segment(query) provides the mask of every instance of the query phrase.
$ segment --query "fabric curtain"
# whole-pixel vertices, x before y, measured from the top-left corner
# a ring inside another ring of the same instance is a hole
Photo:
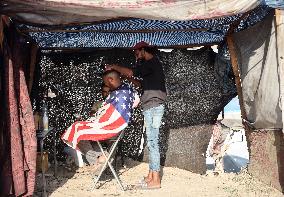
[[[3,89],[4,97],[2,105],[4,106],[3,124],[4,122],[3,134],[5,141],[1,148],[5,149],[5,154],[1,155],[0,177],[1,183],[1,196],[11,195],[18,196],[29,196],[33,195],[35,182],[36,158],[37,145],[35,128],[34,124],[32,108],[29,96],[24,70],[25,57],[28,55],[26,48],[22,39],[17,35],[15,30],[11,27],[6,29],[4,38],[3,57],[3,68],[4,80]]]

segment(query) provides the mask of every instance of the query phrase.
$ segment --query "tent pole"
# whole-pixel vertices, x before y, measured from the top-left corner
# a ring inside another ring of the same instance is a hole
[[[34,44],[33,43],[31,47],[30,62],[30,69],[29,67],[30,71],[29,76],[28,89],[30,95],[31,92],[34,79],[34,75],[36,62],[37,58],[38,46]]]
[[[42,32],[67,33],[80,33],[84,32],[95,33],[145,33],[164,32],[198,32],[207,31],[210,29],[206,28],[188,28],[186,29],[145,29],[133,30],[129,29],[123,30],[106,30],[88,29],[77,30],[71,29],[40,29],[18,30],[21,31],[23,33],[28,33],[35,32],[39,33]]]
[[[275,9],[276,25],[276,40],[277,48],[276,46],[277,59],[279,66],[280,87],[280,107],[282,111],[282,130],[284,127],[284,54],[284,37],[283,39],[284,31],[284,10],[279,9]]]
[[[233,71],[235,77],[235,81],[237,89],[237,95],[238,93],[240,107],[241,113],[242,123],[244,126],[245,131],[249,131],[249,128],[247,122],[246,124],[247,119],[247,115],[245,111],[244,104],[240,75],[240,71],[237,59],[237,55],[234,42],[233,35],[235,29],[237,28],[241,21],[250,15],[251,11],[243,14],[240,18],[240,19],[231,24],[226,37],[228,47],[231,58],[231,62]]]
[[[237,55],[236,52],[233,38],[232,34],[230,34],[226,37],[229,50],[231,56],[231,60],[233,71],[235,77],[235,81],[237,89],[237,93],[238,93],[240,107],[242,120],[243,125],[246,126],[245,120],[247,120],[247,117],[244,106],[243,94],[242,91],[241,80],[240,76],[239,67],[237,59]]]
[[[41,50],[52,50],[50,51],[59,50],[63,50],[66,52],[82,51],[82,50],[86,51],[103,50],[107,50],[116,48],[119,49],[123,49],[132,50],[132,48],[130,47],[78,47],[74,48],[68,47],[42,47],[38,49]],[[203,47],[216,45],[221,44],[218,42],[211,42],[213,43],[196,44],[178,45],[159,46],[156,47],[159,49],[183,49],[195,47]]]

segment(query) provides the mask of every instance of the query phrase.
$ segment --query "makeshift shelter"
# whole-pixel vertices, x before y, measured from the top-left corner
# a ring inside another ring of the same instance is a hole
[[[36,60],[42,60],[38,64],[43,65],[53,57],[68,52],[73,55],[77,52],[98,49],[123,48],[128,49],[137,42],[143,40],[162,48],[185,48],[189,47],[219,45],[219,52],[215,60],[215,68],[221,68],[215,72],[228,80],[225,84],[231,84],[231,79],[235,80],[236,88],[214,92],[215,98],[204,96],[210,93],[210,87],[217,87],[218,81],[211,75],[205,85],[193,86],[180,80],[195,76],[198,81],[214,62],[209,60],[211,52],[206,48],[196,53],[185,52],[185,50],[176,50],[174,60],[168,61],[174,55],[166,54],[160,58],[170,66],[166,67],[167,87],[171,99],[177,101],[168,105],[171,123],[171,131],[165,132],[168,137],[167,157],[165,163],[175,161],[178,154],[181,161],[177,166],[186,168],[186,161],[192,164],[189,169],[202,174],[204,167],[201,163],[205,158],[197,155],[194,159],[199,160],[195,164],[187,160],[189,154],[179,147],[186,149],[192,142],[200,153],[205,152],[210,136],[210,126],[204,124],[202,132],[194,125],[213,122],[222,108],[238,91],[243,121],[247,132],[251,157],[249,170],[252,174],[282,190],[284,183],[283,144],[283,95],[284,91],[283,76],[283,45],[283,10],[276,10],[276,18],[272,8],[283,8],[283,3],[276,1],[258,1],[232,0],[224,2],[217,0],[207,2],[203,1],[78,1],[55,0],[53,1],[5,0],[0,2],[1,21],[0,26],[1,66],[1,109],[0,161],[1,189],[3,194],[32,195],[34,185],[36,144],[31,98],[33,85],[38,83],[40,87],[55,87],[40,85],[48,82],[39,80],[45,77],[56,80],[55,76],[61,65],[65,73],[69,74],[67,82],[73,84],[71,76],[84,79],[86,84],[90,84],[88,92],[97,86],[88,75],[76,75],[84,72],[68,73],[68,68],[61,60],[54,64],[56,58],[44,67],[41,78],[35,78],[40,75],[36,70]],[[202,57],[209,62],[201,62],[199,67],[192,65],[189,70],[178,63]],[[201,103],[208,107],[199,110],[194,108],[195,103],[187,102],[199,98]],[[114,50],[113,56],[119,55],[121,63],[129,63],[131,59]],[[231,59],[233,78],[226,72],[229,59]],[[104,56],[108,51],[93,58],[101,65]],[[191,126],[193,131],[188,134],[185,126]],[[217,102],[214,109],[209,107],[213,100]],[[171,147],[177,147],[177,152],[171,151]],[[183,109],[181,114],[178,109],[182,104]],[[182,116],[184,111],[188,108],[186,116]],[[181,90],[189,90],[180,95]],[[75,111],[70,110],[66,117]],[[76,69],[85,69],[80,65]],[[61,112],[68,111],[65,107]],[[263,168],[271,169],[264,172]],[[74,66],[74,61],[69,65]],[[64,92],[64,87],[59,90]],[[68,53],[62,58],[68,57]],[[83,103],[91,100],[87,99]]]

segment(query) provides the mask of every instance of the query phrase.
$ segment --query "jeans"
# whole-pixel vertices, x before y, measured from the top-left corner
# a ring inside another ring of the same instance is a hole
[[[143,111],[145,126],[146,128],[147,144],[149,151],[149,166],[150,170],[155,171],[160,171],[160,160],[159,139],[159,129],[161,125],[161,121],[164,113],[164,105],[159,105],[161,106],[154,107],[147,110]]]

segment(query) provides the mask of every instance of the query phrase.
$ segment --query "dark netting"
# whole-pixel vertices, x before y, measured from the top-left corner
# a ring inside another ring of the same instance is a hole
[[[108,63],[118,63],[126,66],[133,67],[134,58],[132,52],[125,50],[112,49],[114,50],[95,50],[87,52],[73,53],[58,51],[44,51],[41,56],[38,66],[38,74],[39,78],[34,82],[32,101],[34,109],[39,111],[44,94],[49,88],[58,96],[48,99],[50,126],[54,127],[57,132],[57,139],[58,143],[57,154],[59,158],[63,158],[63,149],[65,145],[61,142],[60,137],[64,130],[74,122],[75,118],[74,114],[80,113],[84,119],[88,118],[92,103],[102,99],[100,91],[102,81],[101,76],[103,69],[103,64]],[[186,127],[198,124],[207,124],[212,123],[229,100],[235,96],[236,92],[233,91],[224,96],[223,86],[229,84],[219,83],[215,73],[214,65],[215,53],[209,48],[204,48],[196,51],[184,50],[174,50],[171,52],[160,52],[159,57],[164,65],[168,95],[166,106],[166,110],[161,133],[161,147],[162,157],[164,157],[167,149],[167,139],[170,129]],[[140,107],[134,111],[133,119],[130,124],[120,146],[121,152],[127,156],[138,160],[140,149],[141,139],[143,135],[143,118]],[[49,138],[46,147],[48,150],[52,151],[53,142]],[[234,81],[226,81],[232,86],[234,86]]]
[[[222,100],[224,104],[225,103],[228,103],[232,98],[232,96],[237,96],[237,92],[235,84],[235,79],[231,64],[230,56],[227,45],[226,43],[221,43],[218,47],[218,53],[216,54],[214,70],[215,77],[218,83],[223,96]]]
[[[214,64],[215,60],[219,60],[220,53],[218,56],[209,48],[204,48],[197,50],[174,50],[170,53],[162,53],[160,58],[164,65],[164,69],[166,77],[166,84],[168,95],[166,106],[166,111],[161,133],[160,132],[161,154],[162,159],[166,157],[168,136],[169,136],[170,129],[177,129],[184,128],[195,125],[207,124],[211,124],[215,122],[219,114],[223,108],[236,94],[236,92],[234,80],[221,80],[225,78],[231,78],[231,76],[224,76],[231,73],[229,72],[223,72],[216,74],[216,72],[220,69],[218,64]],[[228,70],[232,70],[230,66]]]
[[[212,122],[216,117],[220,111],[220,107],[222,95],[218,84],[214,76],[213,64],[214,64],[215,53],[210,49],[204,48],[196,51],[190,50],[174,50],[170,53],[162,54],[161,59],[165,66],[165,71],[168,95],[167,106],[169,114],[167,116],[167,121],[171,128],[178,128],[193,125]]]
[[[43,27],[38,27],[21,24],[18,24],[17,27],[22,30],[33,30],[27,34],[37,42],[40,47],[61,47],[74,48],[103,47],[107,48],[118,47],[133,47],[138,42],[142,40],[146,41],[153,45],[161,46],[193,45],[211,43],[218,43],[224,40],[224,38],[231,24],[237,22],[243,14],[237,14],[239,15],[229,16],[211,19],[198,20],[180,21],[147,20],[145,19],[129,19],[91,25],[85,25],[62,28],[68,31],[56,32],[48,32],[48,30],[54,28],[49,26]],[[259,6],[250,12],[249,16],[244,18],[238,27],[238,31],[242,30],[257,23],[267,15],[272,8],[265,6]],[[192,28],[200,30],[194,31],[193,32]],[[146,32],[150,30],[151,32]]]

